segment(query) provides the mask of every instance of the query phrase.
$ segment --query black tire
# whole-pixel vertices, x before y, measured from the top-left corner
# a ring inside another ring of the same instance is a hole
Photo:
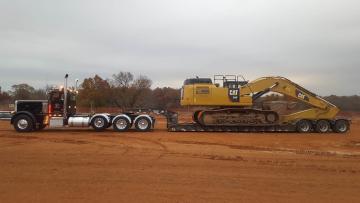
[[[97,116],[93,118],[91,122],[91,125],[94,130],[99,132],[100,131],[104,131],[107,127],[108,129],[109,123],[105,117],[101,116]]]
[[[34,130],[34,122],[30,116],[24,115],[18,115],[14,120],[14,124],[13,122],[14,127],[17,132],[30,132]]]
[[[115,131],[122,132],[127,131],[131,126],[131,124],[127,118],[123,116],[121,116],[117,118],[113,121],[113,128]]]
[[[301,120],[297,122],[296,125],[297,132],[302,133],[307,133],[311,132],[312,128],[312,125],[310,121],[308,120]]]
[[[350,125],[348,121],[343,119],[339,119],[341,120],[337,120],[333,126],[333,131],[337,133],[347,133],[345,132],[349,131]]]
[[[330,122],[326,120],[321,120],[317,121],[315,128],[316,132],[321,133],[326,133],[330,131],[331,127]]]
[[[138,117],[135,122],[135,127],[137,131],[145,132],[150,130],[152,126],[151,120],[147,117],[143,116],[139,117]]]

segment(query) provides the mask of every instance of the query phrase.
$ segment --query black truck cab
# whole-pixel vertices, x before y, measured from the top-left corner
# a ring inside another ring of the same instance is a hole
[[[48,123],[49,117],[52,116],[63,117],[64,109],[64,88],[59,89],[53,89],[47,93],[48,97],[48,100],[19,100],[15,101],[15,110],[11,119],[11,122],[14,126],[17,131],[24,131],[26,132],[34,130],[39,130],[44,128]],[[74,91],[68,89],[67,96],[67,118],[76,114],[76,95]]]

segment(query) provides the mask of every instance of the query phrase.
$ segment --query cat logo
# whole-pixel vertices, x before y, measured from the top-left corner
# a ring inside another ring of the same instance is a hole
[[[229,88],[228,91],[228,96],[231,102],[239,102],[240,100],[240,89],[236,88]]]
[[[239,94],[239,89],[230,89],[229,91],[229,95],[232,96],[238,96]]]
[[[309,101],[309,99],[307,95],[306,95],[302,92],[296,89],[296,96],[301,99],[307,101]]]

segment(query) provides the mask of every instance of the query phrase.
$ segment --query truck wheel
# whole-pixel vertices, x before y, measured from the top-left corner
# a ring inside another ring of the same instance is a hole
[[[121,116],[117,118],[113,121],[113,129],[119,132],[123,132],[128,130],[131,126],[131,124],[126,117]]]
[[[144,116],[142,117],[138,117],[140,118],[136,119],[135,123],[135,127],[137,130],[138,131],[143,131],[141,132],[149,131],[151,127],[151,120],[148,118]]]
[[[16,131],[21,132],[29,132],[34,130],[33,121],[29,116],[25,115],[19,115],[19,116],[15,118],[14,123],[15,124],[13,124]]]
[[[296,127],[297,131],[300,133],[309,133],[311,130],[312,125],[310,121],[308,120],[301,120],[297,122]]]
[[[325,133],[329,131],[330,129],[330,123],[326,120],[319,120],[318,122],[317,120],[316,126],[315,128],[316,132],[321,133]]]
[[[346,120],[340,119],[342,120],[337,120],[333,126],[333,131],[335,131],[337,133],[346,133],[349,129],[349,122]]]
[[[91,123],[92,128],[96,131],[101,131],[105,130],[108,126],[109,125],[107,119],[105,117],[101,116],[98,116],[94,118],[93,119]]]

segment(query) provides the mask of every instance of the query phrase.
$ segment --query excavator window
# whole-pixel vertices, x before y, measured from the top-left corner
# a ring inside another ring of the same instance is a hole
[[[232,88],[240,88],[238,87],[243,86],[247,84],[249,82],[245,81],[226,81],[223,83],[223,87]]]
[[[248,82],[249,81],[245,81],[239,80],[240,76],[234,75],[214,75],[214,82],[217,84],[221,84],[217,82],[219,81],[220,83],[221,81],[224,88],[238,88],[247,84]]]

